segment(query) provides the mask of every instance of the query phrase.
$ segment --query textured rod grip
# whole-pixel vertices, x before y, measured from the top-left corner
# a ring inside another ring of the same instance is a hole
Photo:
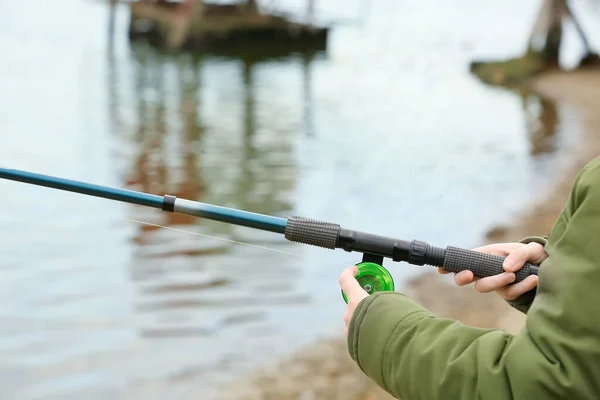
[[[288,240],[335,250],[341,226],[336,224],[314,220],[302,217],[297,217],[293,216],[288,218],[285,231],[285,236]]]
[[[475,276],[482,277],[497,275],[505,272],[503,267],[504,257],[497,256],[449,246],[446,249],[445,259],[442,268],[451,272],[459,272],[463,270],[471,270]],[[519,282],[529,276],[531,264],[527,263],[516,273],[516,278],[513,283]]]

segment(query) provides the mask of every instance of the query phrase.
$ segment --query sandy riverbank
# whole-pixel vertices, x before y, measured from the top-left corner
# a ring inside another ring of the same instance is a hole
[[[592,71],[558,72],[544,75],[531,82],[531,87],[540,94],[576,110],[581,138],[567,164],[547,193],[540,193],[538,202],[524,209],[522,214],[505,226],[491,228],[486,242],[516,241],[527,235],[543,235],[548,232],[566,201],[576,174],[588,161],[600,154],[600,74],[600,70]],[[341,338],[318,344],[291,356],[268,368],[258,371],[246,380],[235,385],[235,389],[225,394],[227,399],[264,400],[270,399],[287,400],[339,399],[350,400],[382,400],[391,398],[364,376],[348,355],[345,340]],[[438,315],[457,319],[468,325],[503,329],[512,332],[519,330],[524,322],[524,316],[506,305],[496,294],[482,295],[469,288],[459,288],[450,283],[448,278],[433,272],[421,276],[409,283],[406,293],[418,302]]]

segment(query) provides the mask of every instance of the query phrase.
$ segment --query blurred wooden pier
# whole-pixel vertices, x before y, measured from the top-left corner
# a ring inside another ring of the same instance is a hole
[[[315,5],[313,0],[306,0],[306,13],[304,21],[293,20],[283,15],[261,9],[256,0],[240,0],[227,3],[213,3],[202,0],[138,0],[134,1],[110,0],[111,9],[109,27],[113,33],[116,8],[119,3],[126,3],[129,10],[129,19],[128,36],[131,41],[144,40],[154,46],[171,50],[185,50],[218,52],[267,50],[276,48],[280,50],[286,49],[290,51],[315,50],[320,51],[326,49],[329,27],[316,26],[313,22]]]

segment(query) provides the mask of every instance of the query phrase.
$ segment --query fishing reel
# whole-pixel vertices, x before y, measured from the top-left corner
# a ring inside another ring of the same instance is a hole
[[[362,262],[356,264],[358,271],[355,278],[363,289],[370,295],[383,291],[394,291],[395,287],[393,279],[391,275],[387,269],[383,267],[383,257],[374,255],[368,253],[364,253]],[[342,296],[345,302],[348,303],[347,295],[341,290]]]
[[[358,272],[355,278],[366,292],[370,295],[378,292],[394,290],[394,283],[390,274],[383,266],[383,259],[388,258],[396,262],[406,262],[413,265],[427,265],[435,267],[440,267],[446,271],[456,273],[465,270],[471,270],[475,276],[482,277],[493,276],[504,272],[503,263],[505,258],[498,256],[450,246],[444,248],[430,245],[425,242],[418,240],[407,241],[344,228],[337,224],[300,217],[292,216],[287,219],[284,233],[286,238],[291,241],[332,249],[340,248],[348,252],[363,252],[363,258],[361,263],[357,264]],[[538,275],[539,266],[527,263],[515,274],[514,283],[520,282],[530,275]],[[342,290],[342,297],[347,304],[348,300]]]

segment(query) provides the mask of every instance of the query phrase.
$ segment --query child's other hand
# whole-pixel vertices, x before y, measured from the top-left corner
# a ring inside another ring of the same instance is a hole
[[[464,286],[474,282],[474,286],[476,290],[482,293],[486,293],[494,291],[506,300],[514,300],[537,286],[538,278],[536,275],[529,276],[521,282],[511,285],[515,278],[515,272],[522,268],[526,262],[530,262],[534,264],[539,264],[548,256],[544,249],[544,246],[535,242],[527,244],[519,243],[503,243],[493,244],[477,248],[472,250],[488,254],[501,256],[506,258],[503,265],[505,272],[498,275],[482,278],[475,277],[471,271],[466,270],[455,274],[454,279],[458,286]],[[450,273],[438,267],[438,271],[443,274]]]
[[[342,273],[339,279],[339,283],[342,290],[345,294],[348,300],[346,311],[344,315],[345,329],[345,334],[347,337],[349,325],[355,310],[360,301],[369,295],[360,285],[355,278],[358,272],[357,266],[352,266],[345,269]]]

